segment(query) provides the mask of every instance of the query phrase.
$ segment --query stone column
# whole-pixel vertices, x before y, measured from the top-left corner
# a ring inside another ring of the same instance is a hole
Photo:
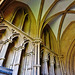
[[[36,39],[34,42],[35,52],[33,53],[35,53],[34,66],[34,75],[40,75],[40,65],[41,67],[40,62],[40,43],[41,43],[40,39]]]
[[[42,68],[42,73],[40,74],[44,75],[48,75],[48,63],[47,63],[49,59],[48,58],[48,52],[46,52],[45,48],[43,54],[43,55]]]
[[[33,71],[34,71],[33,67],[34,63],[34,50],[33,53],[31,55],[32,61],[31,62],[32,72],[31,70],[31,75],[34,75]]]
[[[63,56],[59,56],[59,59],[61,71],[61,75],[64,75],[64,69],[63,60]]]
[[[12,39],[8,38],[10,39],[8,39],[4,41],[3,40],[3,45],[0,55],[0,66],[4,65],[3,64],[3,60],[4,62],[5,56],[10,42],[11,43],[12,43]]]
[[[56,56],[56,75],[62,75],[61,72],[59,60],[59,58],[60,57]]]
[[[9,43],[9,42],[5,44],[4,43],[0,54],[0,66],[4,65],[3,64],[3,62],[5,58],[5,54],[6,54]]]
[[[49,71],[49,75],[55,75],[54,66],[54,54],[52,53],[50,53],[50,64]]]
[[[12,63],[13,67],[13,75],[18,75],[18,73],[20,62],[22,51],[23,50],[25,49],[25,44],[28,43],[29,40],[25,39],[23,43],[22,42],[22,46],[20,46],[17,48],[15,48],[16,51],[14,52],[16,52],[14,56],[15,57],[14,60],[13,65]]]
[[[8,40],[2,41],[3,45],[3,47],[0,54],[0,66],[4,65],[3,64],[3,60],[4,62],[5,57],[9,44],[13,42],[13,38],[18,37],[19,34],[15,32],[12,31],[12,35],[7,39]]]
[[[33,58],[34,52],[32,51],[28,53],[26,53],[27,61],[26,65],[24,66],[26,66],[25,71],[26,69],[25,75],[33,75]]]

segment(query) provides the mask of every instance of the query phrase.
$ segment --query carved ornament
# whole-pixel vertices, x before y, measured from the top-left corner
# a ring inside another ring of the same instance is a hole
[[[19,51],[19,50],[23,50],[25,48],[25,44],[29,42],[29,41],[26,37],[22,38],[24,39],[24,41],[21,46],[17,47],[19,48],[14,47],[14,50]]]

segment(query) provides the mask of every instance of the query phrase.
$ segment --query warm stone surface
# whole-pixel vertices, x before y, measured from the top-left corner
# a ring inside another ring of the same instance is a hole
[[[0,66],[3,66],[1,67],[0,68],[0,73],[4,72],[8,72],[11,68],[12,70],[12,75],[75,75],[75,0],[4,0],[0,0]],[[0,74],[1,75],[7,75],[5,74]],[[4,2],[1,2],[2,1]]]

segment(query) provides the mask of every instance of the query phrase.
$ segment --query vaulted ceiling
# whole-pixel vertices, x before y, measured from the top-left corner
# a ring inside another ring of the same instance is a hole
[[[16,10],[15,9],[16,6],[13,6],[13,2],[14,3],[16,4],[16,1],[21,2],[21,6],[22,5],[24,5],[24,4],[28,6],[26,7],[29,7],[30,11],[31,9],[32,15],[33,15],[36,22],[37,23],[33,23],[37,25],[38,25],[39,31],[37,28],[37,30],[39,34],[40,35],[42,28],[43,28],[48,24],[49,24],[54,33],[57,39],[58,35],[58,34],[60,31],[61,29],[61,33],[59,34],[60,36],[64,33],[63,32],[68,25],[73,21],[75,20],[75,16],[74,18],[75,14],[74,15],[75,11],[75,1],[73,0],[11,0],[13,1],[9,0],[5,0],[5,2],[4,0],[0,8],[0,10],[4,11],[5,13],[6,11],[5,15],[7,15],[8,17],[7,12],[10,12],[8,14],[12,13],[11,12],[11,10],[9,10],[12,4],[12,9]],[[62,25],[62,28],[59,29],[59,24],[60,26],[61,27]],[[62,20],[63,22],[64,23],[60,23]],[[9,19],[5,17],[7,20]],[[18,4],[19,6],[20,4],[20,3]],[[12,15],[8,15],[10,16]],[[40,23],[40,27],[39,25]],[[62,19],[63,17],[63,20]]]
[[[66,60],[67,54],[67,53],[72,43],[73,42],[74,42],[73,46],[75,43],[75,0],[5,0],[0,6],[0,10],[3,14],[4,18],[4,20],[6,20],[20,29],[29,35],[34,38],[42,38],[45,43],[45,45],[49,47],[51,44],[51,50],[52,48],[55,52],[59,53],[58,52],[60,49],[62,54],[63,53],[65,56],[64,60],[65,58]],[[23,16],[23,20],[22,18]],[[23,22],[20,22],[21,21]]]

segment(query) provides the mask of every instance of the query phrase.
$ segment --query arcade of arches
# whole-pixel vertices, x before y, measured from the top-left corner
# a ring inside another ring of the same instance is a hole
[[[75,0],[0,0],[0,75],[75,75]]]

